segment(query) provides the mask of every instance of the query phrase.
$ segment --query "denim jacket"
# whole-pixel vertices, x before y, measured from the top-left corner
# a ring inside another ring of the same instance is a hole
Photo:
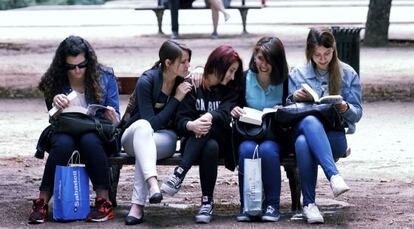
[[[102,101],[101,105],[108,106],[110,106],[114,108],[116,112],[116,116],[118,123],[120,119],[119,102],[119,95],[118,88],[116,80],[116,78],[112,69],[112,68],[101,66],[100,69],[101,74],[100,79],[100,83],[102,90]],[[63,92],[65,95],[69,94],[72,90],[70,86],[70,85],[64,85]],[[98,103],[92,98],[86,98],[87,105],[91,104]],[[48,109],[50,109],[49,106]]]
[[[361,86],[358,74],[355,71],[352,67],[345,63],[340,62],[341,74],[341,86],[340,93],[343,98],[349,105],[349,109],[345,112],[341,114],[345,121],[348,127],[347,133],[350,134],[354,133],[356,128],[355,123],[359,121],[362,117],[361,92]],[[323,84],[327,85],[327,81],[328,77],[322,78],[316,75],[316,71],[313,67],[311,62],[307,63],[307,64],[293,69],[290,75],[289,80],[289,95],[287,99],[287,103],[293,103],[293,93],[297,90],[301,88],[301,84],[306,83],[315,90],[318,95],[322,95],[326,89],[323,89],[322,83]]]

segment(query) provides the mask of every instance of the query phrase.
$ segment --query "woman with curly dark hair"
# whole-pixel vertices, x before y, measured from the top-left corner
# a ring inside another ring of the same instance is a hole
[[[116,125],[119,121],[119,96],[115,76],[112,69],[101,65],[97,60],[95,52],[89,43],[81,37],[71,35],[61,42],[57,49],[51,65],[43,76],[38,88],[43,92],[48,110],[55,107],[63,112],[78,105],[85,108],[90,104],[99,104],[107,107],[105,111],[97,114],[111,121]],[[95,208],[88,214],[87,221],[105,221],[112,218],[112,204],[108,199],[109,177],[107,156],[112,153],[109,146],[94,132],[87,132],[78,136],[74,136],[67,133],[53,133],[48,141],[50,146],[47,150],[49,154],[45,167],[41,184],[39,197],[33,201],[32,211],[29,218],[29,223],[43,223],[48,217],[48,203],[53,194],[54,180],[56,165],[66,165],[74,150],[79,151],[86,166],[87,171],[96,192]],[[75,94],[74,98],[68,97],[69,93]]]

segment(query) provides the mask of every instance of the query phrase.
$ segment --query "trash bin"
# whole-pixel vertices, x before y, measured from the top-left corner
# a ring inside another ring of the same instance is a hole
[[[353,67],[359,76],[360,56],[360,32],[362,28],[343,28],[336,26],[331,27],[331,31],[336,39],[338,56],[340,60],[348,64]]]

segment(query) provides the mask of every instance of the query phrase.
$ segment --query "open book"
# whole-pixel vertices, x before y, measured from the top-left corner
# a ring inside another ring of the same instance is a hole
[[[262,111],[258,110],[248,107],[244,107],[243,109],[245,113],[241,116],[240,115],[239,121],[252,124],[255,125],[261,125],[263,116],[268,113],[276,112],[278,110],[275,108],[264,108]]]
[[[340,95],[332,95],[324,96],[320,98],[319,97],[318,95],[308,84],[304,83],[303,85],[302,83],[302,88],[304,88],[313,98],[315,103],[335,104],[340,104],[343,100],[342,96]]]
[[[62,110],[62,113],[77,112],[93,116],[95,116],[97,111],[99,110],[103,110],[103,111],[107,109],[106,106],[105,106],[98,104],[89,104],[87,108],[80,106],[70,106]]]

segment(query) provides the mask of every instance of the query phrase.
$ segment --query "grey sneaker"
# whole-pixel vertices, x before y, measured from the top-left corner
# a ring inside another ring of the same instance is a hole
[[[270,204],[269,206],[267,206],[265,213],[262,215],[261,220],[265,222],[275,222],[279,220],[280,216],[280,214],[278,210],[273,208]]]
[[[341,175],[338,174],[336,175],[331,176],[330,181],[330,185],[334,195],[334,197],[337,197],[342,194],[350,190],[350,189],[345,182]]]
[[[214,205],[212,197],[204,196],[202,198],[202,203],[199,211],[197,215],[195,215],[195,219],[196,223],[202,223],[207,224],[211,222]]]
[[[161,192],[165,193],[171,196],[175,195],[178,192],[181,187],[184,177],[185,176],[184,169],[180,167],[176,167],[174,170],[174,174],[162,183],[161,188]]]
[[[320,223],[324,223],[324,221],[323,217],[320,212],[316,204],[314,202],[303,208],[303,215],[307,222],[311,224]]]

